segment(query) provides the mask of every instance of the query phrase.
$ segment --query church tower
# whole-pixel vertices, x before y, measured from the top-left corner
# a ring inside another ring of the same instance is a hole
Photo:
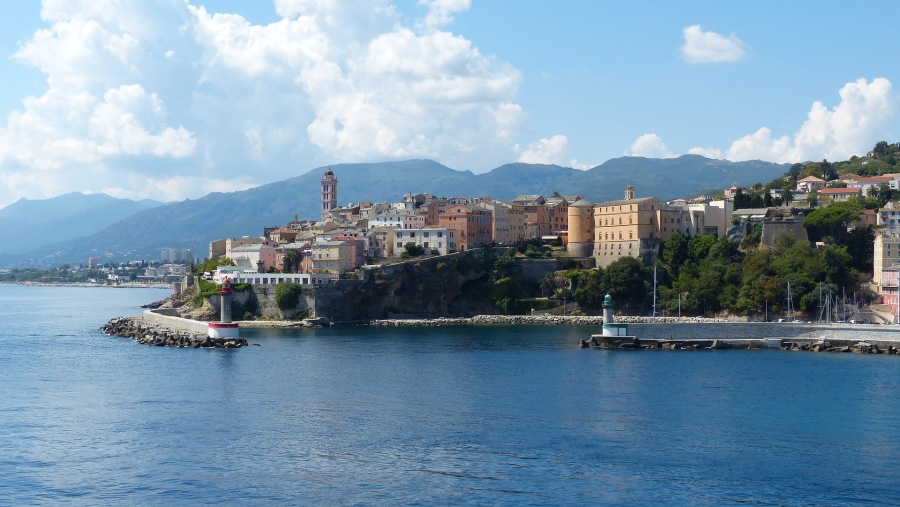
[[[330,215],[329,211],[337,206],[337,185],[338,181],[335,177],[329,165],[329,167],[321,179],[322,191],[322,221],[325,221]]]

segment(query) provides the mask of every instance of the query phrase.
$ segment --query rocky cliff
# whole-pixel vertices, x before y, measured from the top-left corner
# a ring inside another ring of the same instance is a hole
[[[386,266],[371,267],[361,270],[361,279],[340,280],[334,284],[303,291],[296,308],[281,311],[275,302],[273,286],[255,286],[248,290],[234,292],[233,315],[234,320],[263,319],[290,319],[308,313],[336,322],[370,321],[377,319],[459,317],[497,313],[498,309],[491,294],[492,285],[500,275],[511,276],[528,285],[520,265],[499,274],[494,268],[495,259],[506,249],[480,249],[443,256],[419,259]],[[172,310],[182,317],[208,321],[219,319],[219,298],[215,296],[204,298],[201,305],[196,305],[197,287],[192,287],[183,294],[171,297],[159,304],[160,308]]]
[[[363,270],[362,280],[342,280],[332,286],[317,288],[315,292],[316,315],[336,322],[363,321],[376,319],[453,317],[496,313],[497,309],[490,294],[490,287],[496,276],[493,270],[494,261],[502,250],[482,249]]]

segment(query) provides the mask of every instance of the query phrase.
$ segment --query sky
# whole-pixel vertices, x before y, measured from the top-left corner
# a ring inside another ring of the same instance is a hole
[[[25,0],[4,5],[0,34],[0,208],[21,198],[44,199],[70,192],[103,193],[122,198],[170,201],[244,189],[292,177],[329,164],[430,158],[455,169],[481,173],[510,162],[546,163],[586,170],[620,156],[673,157],[689,153],[736,161],[757,159],[782,163],[845,159],[868,152],[878,141],[900,141],[900,32],[888,21],[900,18],[900,1],[694,1],[396,0]]]

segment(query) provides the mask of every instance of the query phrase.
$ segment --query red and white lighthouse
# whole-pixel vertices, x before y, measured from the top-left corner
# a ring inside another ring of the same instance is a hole
[[[221,302],[220,321],[208,323],[208,336],[212,338],[239,339],[239,329],[237,323],[232,322],[232,302],[233,292],[230,281],[226,276],[222,282],[220,293]]]

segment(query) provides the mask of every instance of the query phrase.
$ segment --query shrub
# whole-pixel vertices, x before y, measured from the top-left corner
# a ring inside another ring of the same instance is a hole
[[[291,282],[284,282],[277,285],[275,291],[275,301],[278,308],[284,311],[296,308],[299,303],[300,296],[303,292],[302,286]]]
[[[581,265],[573,259],[565,259],[560,262],[560,270],[572,270],[581,268]]]

